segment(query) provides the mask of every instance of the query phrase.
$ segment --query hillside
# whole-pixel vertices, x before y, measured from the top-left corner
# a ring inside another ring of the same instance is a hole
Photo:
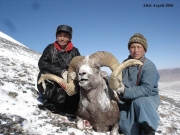
[[[56,114],[54,114],[46,110],[41,110],[37,107],[40,102],[36,99],[38,98],[36,85],[37,81],[37,77],[39,70],[37,65],[39,58],[41,54],[26,47],[20,45],[2,37],[0,37],[0,135],[19,134],[23,135],[30,134],[36,134],[45,135],[49,134],[66,135],[109,135],[109,132],[104,134],[99,134],[91,130],[83,130],[83,131],[76,129],[75,122],[69,122],[66,117]],[[176,81],[171,82],[172,78],[168,78],[166,82],[159,83],[160,94],[162,98],[162,102],[159,106],[158,112],[160,116],[159,126],[156,135],[176,135],[180,134],[180,96],[180,81],[174,82]],[[165,79],[169,76],[177,76],[179,73],[179,69],[166,69],[159,71],[161,78]]]
[[[37,60],[35,61],[39,60],[39,59],[41,55],[41,53],[39,53],[26,47],[26,46],[19,45],[18,43],[15,43],[9,40],[2,37],[0,37],[0,42],[1,54],[2,56],[2,54],[10,57],[12,56],[17,58],[21,57],[20,58],[24,57],[22,58],[26,59],[26,57],[28,61],[28,57],[29,58],[33,60]],[[8,53],[4,54],[5,51],[4,50],[8,51]]]

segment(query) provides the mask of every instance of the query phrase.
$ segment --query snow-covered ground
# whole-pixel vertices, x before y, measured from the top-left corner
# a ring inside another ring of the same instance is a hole
[[[158,129],[159,133],[165,135],[179,135],[180,133],[180,81],[175,81],[177,82],[173,82],[159,83],[160,93],[162,101],[162,102],[159,107],[158,111],[160,116],[160,125]]]
[[[29,48],[9,42],[10,39],[5,38],[0,36],[0,135],[13,134],[38,134],[45,135],[50,134],[73,135],[82,135],[99,134],[95,132],[91,131],[83,131],[76,129],[76,126],[74,122],[66,122],[68,121],[66,117],[56,114],[54,114],[46,110],[40,110],[36,105],[41,104],[37,99],[37,87],[36,89],[37,76],[39,71],[37,65],[38,60],[41,54],[31,50]],[[162,102],[159,107],[158,112],[160,116],[160,124],[156,135],[180,135],[180,80],[176,82],[159,83],[160,93],[162,100]],[[109,135],[109,132],[105,134]]]

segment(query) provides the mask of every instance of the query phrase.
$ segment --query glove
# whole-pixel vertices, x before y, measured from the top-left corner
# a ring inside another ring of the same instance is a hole
[[[45,94],[46,89],[47,87],[46,86],[50,84],[55,84],[53,82],[47,79],[42,81],[42,86],[44,90],[43,94]],[[43,75],[42,73],[41,76]]]
[[[70,78],[73,80],[77,80],[76,72],[72,72],[71,74],[70,72]]]
[[[63,79],[67,82],[67,79],[68,71],[64,71],[62,74]]]
[[[120,87],[116,90],[115,91],[120,94],[121,93],[125,94],[124,93],[125,87],[123,83],[121,81],[120,84],[121,87]]]

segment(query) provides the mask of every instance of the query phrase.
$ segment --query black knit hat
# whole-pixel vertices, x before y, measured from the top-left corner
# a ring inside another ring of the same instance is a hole
[[[70,26],[66,25],[60,25],[57,27],[56,34],[57,37],[58,32],[62,32],[60,31],[64,32],[67,32],[70,36],[71,38],[72,36],[72,28]]]
[[[141,34],[139,33],[135,33],[129,40],[128,45],[128,49],[130,49],[130,45],[133,43],[139,43],[144,47],[145,53],[147,50],[148,46],[146,38]]]

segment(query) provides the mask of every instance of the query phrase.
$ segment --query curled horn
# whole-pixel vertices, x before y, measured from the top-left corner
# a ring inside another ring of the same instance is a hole
[[[127,67],[134,65],[142,65],[142,62],[138,60],[132,59],[126,61],[120,64],[116,58],[115,56],[108,52],[102,51],[100,51],[95,53],[91,55],[90,54],[90,58],[99,58],[101,63],[101,66],[105,66],[109,67],[112,71],[112,73],[110,77],[109,84],[110,88],[113,90],[115,90],[120,87],[119,79],[121,82],[122,80],[122,70],[126,68]]]
[[[75,95],[77,92],[77,86],[76,88],[77,82],[76,83],[74,79],[73,81],[70,77],[70,73],[75,72],[76,68],[76,67],[81,59],[84,59],[84,56],[78,56],[74,57],[71,61],[69,65],[68,72],[68,83],[64,81],[65,80],[55,75],[51,74],[43,74],[38,81],[38,85],[39,84],[43,81],[47,79],[52,80],[59,84],[67,93],[70,96]]]
[[[122,70],[126,68],[127,67],[134,65],[140,65],[144,64],[140,61],[135,59],[130,59],[122,63],[114,70],[113,71],[110,77],[109,83],[109,87],[113,90],[115,90],[119,88],[120,86],[121,88],[119,81],[122,81]]]
[[[100,59],[101,65],[101,66],[105,66],[109,67],[113,72],[115,68],[116,70],[116,68],[119,64],[119,63],[115,56],[108,52],[103,51],[99,51],[95,53],[91,55],[90,54],[90,58],[96,58]]]

